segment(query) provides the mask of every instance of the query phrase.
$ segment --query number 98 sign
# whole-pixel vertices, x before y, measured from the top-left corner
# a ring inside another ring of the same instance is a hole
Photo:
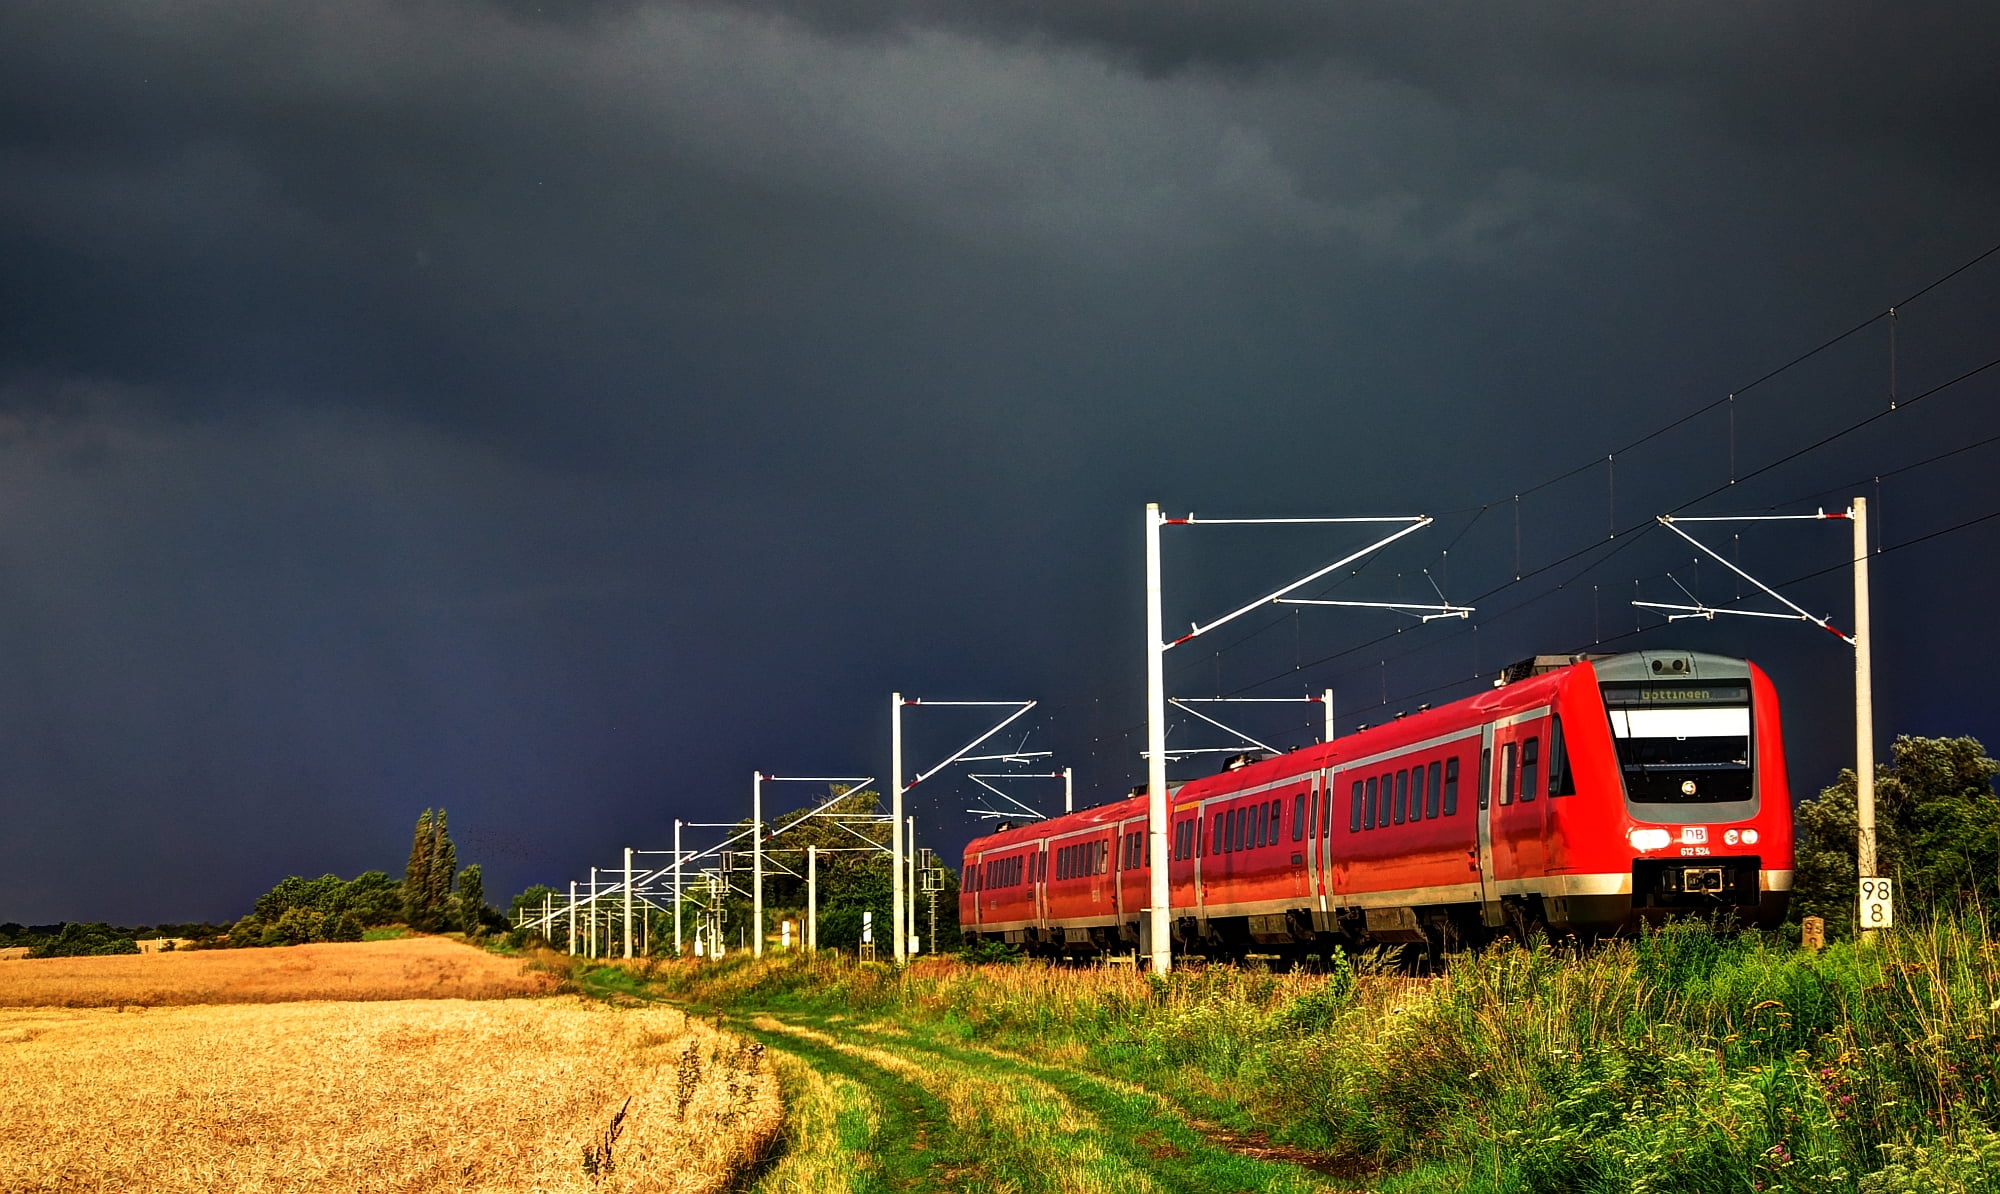
[[[1893,927],[1892,879],[1879,877],[1866,877],[1859,880],[1859,928],[1866,930]]]

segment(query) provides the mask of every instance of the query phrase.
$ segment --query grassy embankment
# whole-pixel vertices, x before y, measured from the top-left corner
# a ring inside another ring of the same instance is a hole
[[[671,997],[752,1017],[749,1027],[836,1085],[862,1064],[903,1070],[959,1142],[975,1137],[1017,1189],[1128,1188],[1104,1175],[1164,1157],[1210,1157],[1179,1115],[1160,1115],[1152,1097],[1221,1132],[1309,1149],[1365,1183],[1389,1190],[1548,1191],[2000,1191],[2000,948],[1979,924],[1887,933],[1871,945],[1838,944],[1815,956],[1759,936],[1726,937],[1690,924],[1579,956],[1544,947],[1462,958],[1439,980],[1194,970],[1160,981],[1126,972],[926,961],[905,972],[823,956],[661,967],[653,985]],[[1090,1181],[1045,1181],[1049,1165],[1105,1158]],[[1046,1112],[1011,1125],[994,1118],[1023,1107],[1013,1090],[1046,1093]],[[1098,1137],[1064,1145],[1062,1115],[1081,1112]],[[988,1102],[955,1117],[953,1092]],[[1208,1188],[1279,1188],[1265,1166],[1264,1179]],[[818,1098],[839,1118],[838,1090]]]

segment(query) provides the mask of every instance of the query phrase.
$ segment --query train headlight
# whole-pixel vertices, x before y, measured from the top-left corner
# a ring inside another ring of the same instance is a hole
[[[1680,786],[1680,790],[1683,796],[1692,797],[1697,794],[1698,788],[1695,780],[1684,780]]]
[[[1742,830],[1741,837],[1741,841],[1747,845],[1755,845],[1759,839],[1758,831],[1752,828]]]
[[[1633,829],[1628,836],[1633,849],[1644,851],[1664,848],[1671,843],[1671,833],[1665,829]]]
[[[1734,829],[1725,831],[1724,838],[1725,843],[1732,846],[1738,843],[1740,835],[1738,830]]]

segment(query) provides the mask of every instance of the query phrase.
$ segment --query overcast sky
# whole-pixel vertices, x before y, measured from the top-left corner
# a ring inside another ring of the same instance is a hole
[[[1259,614],[1170,655],[1176,695],[1337,693],[1341,728],[1469,693],[1526,654],[1680,644],[1759,659],[1786,698],[1796,794],[1811,795],[1851,758],[1851,653],[1812,628],[1745,619],[1663,625],[1629,600],[1732,600],[1740,586],[1647,520],[1660,511],[1798,510],[1878,494],[1885,547],[2000,510],[2000,445],[1902,467],[2000,433],[2000,368],[1960,382],[1721,494],[1710,492],[1889,405],[1892,371],[1886,318],[1770,381],[1744,387],[2000,243],[2000,11],[1992,6],[1174,3],[338,3],[284,5],[11,3],[0,10],[0,920],[232,918],[283,875],[400,868],[417,812],[441,804],[493,893],[566,880],[671,840],[671,822],[746,816],[751,772],[883,775],[890,695],[1043,701],[1023,727],[1097,799],[1140,779],[1143,504],[1214,515],[1433,514],[1439,519],[1337,586],[1350,598],[1473,601],[1471,624],[1320,610]],[[1879,733],[2000,735],[1993,520],[1884,554],[1875,564]],[[1168,622],[1204,621],[1361,544],[1354,529],[1169,531]],[[1898,311],[1893,385],[1907,399],[2000,356],[2000,255]],[[1845,559],[1843,524],[1771,524],[1717,539],[1754,574],[1786,581]],[[913,797],[921,838],[955,851],[969,831],[967,784],[939,779]],[[911,771],[930,765],[979,727],[928,709],[909,721]],[[1298,745],[1320,714],[1302,704],[1239,711],[1251,732]],[[1840,569],[1786,590],[1844,625],[1852,602]],[[1742,397],[1608,462],[1606,454],[1737,389]],[[1198,725],[1175,728],[1176,745],[1220,745]]]

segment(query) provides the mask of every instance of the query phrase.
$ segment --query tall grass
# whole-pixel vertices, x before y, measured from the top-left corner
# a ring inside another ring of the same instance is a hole
[[[1345,963],[1328,976],[1275,975],[1257,970],[1189,969],[1160,980],[1124,971],[926,961],[903,971],[824,955],[665,968],[660,981],[681,998],[745,1007],[794,1008],[828,1016],[918,1018],[982,1043],[1080,1066],[1148,1086],[1213,1119],[1414,1175],[1426,1186],[1532,1191],[1611,1190],[2000,1191],[2000,951],[1983,921],[1971,918],[1898,931],[1808,954],[1770,936],[1725,934],[1688,922],[1580,954],[1539,943],[1460,957],[1436,980],[1361,973]]]

